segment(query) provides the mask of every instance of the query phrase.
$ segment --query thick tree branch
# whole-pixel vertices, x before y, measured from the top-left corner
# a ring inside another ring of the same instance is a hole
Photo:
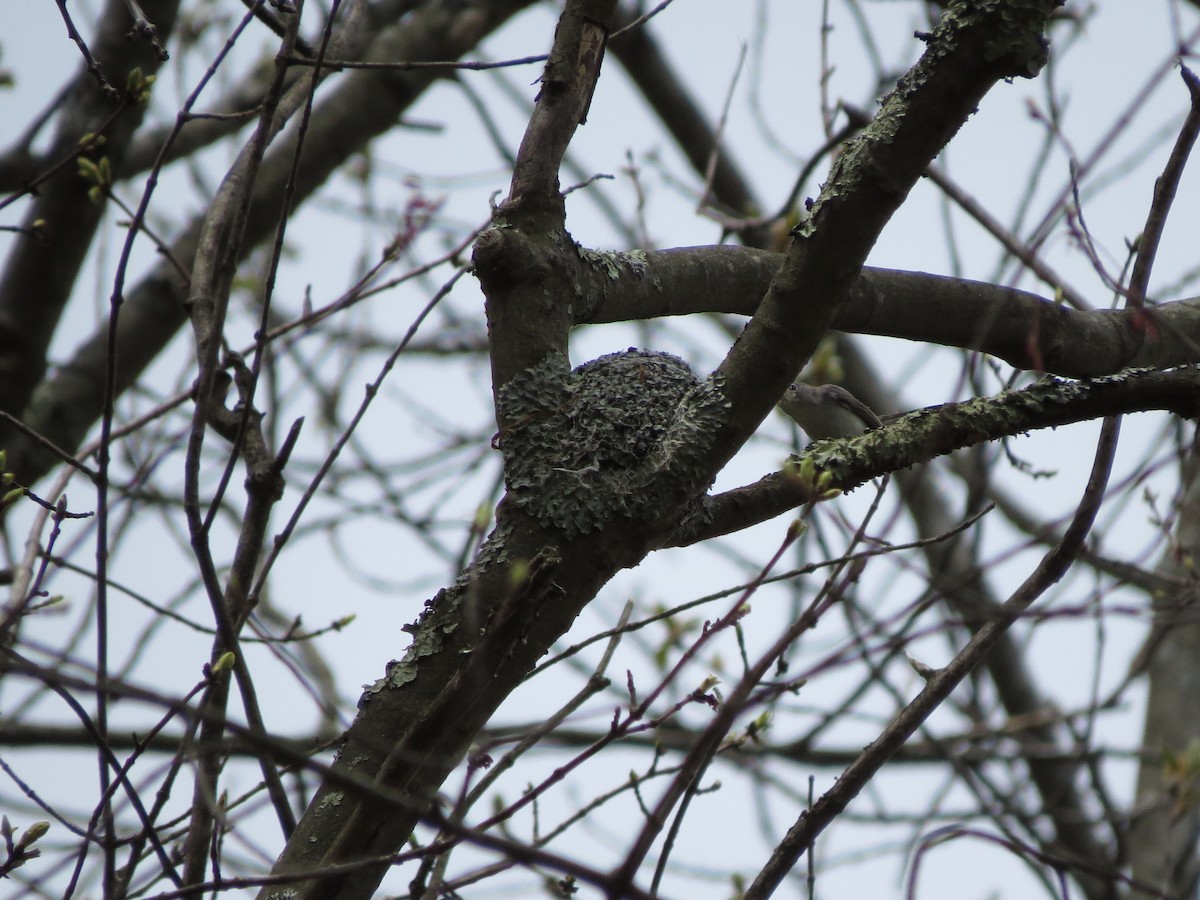
[[[1167,367],[1200,362],[1200,297],[1154,306],[1155,329],[1141,328],[1127,310],[1076,310],[1014,288],[946,276],[864,267],[834,315],[832,327],[843,332],[881,335],[985,352],[1020,369],[1042,371],[1075,378],[1109,375],[1129,367]],[[766,251],[724,246],[673,249],[651,253],[614,254],[610,265],[584,283],[580,323],[601,323],[707,312],[753,315],[784,257]]]
[[[1189,367],[1166,372],[1138,370],[1094,381],[1070,382],[1048,379],[1026,390],[1005,392],[997,396],[918,410],[857,438],[817,443],[800,457],[811,458],[819,470],[831,473],[830,487],[849,491],[885,474],[904,470],[966,447],[1043,428],[1051,428],[1113,415],[1164,409],[1186,418],[1200,418],[1200,369]],[[812,486],[784,471],[768,475],[757,483],[716,495],[707,501],[702,515],[671,537],[669,546],[684,546],[742,529],[774,517],[814,499]]]
[[[714,380],[730,403],[731,415],[716,437],[712,459],[714,476],[756,428],[815,349],[847,295],[879,233],[927,167],[1000,78],[1036,75],[1048,56],[1044,32],[1050,14],[1061,2],[1045,1],[997,6],[952,5],[928,39],[928,50],[885,100],[873,123],[845,146],[806,220],[793,230],[793,243],[749,325],[714,374]]]
[[[538,101],[516,163],[509,196],[492,229],[480,236],[474,254],[486,295],[500,436],[510,488],[526,473],[531,481],[524,491],[513,490],[497,512],[497,526],[476,561],[451,589],[440,592],[412,630],[414,639],[404,659],[366,693],[334,769],[348,768],[407,798],[403,808],[366,800],[350,803],[333,780],[325,781],[276,864],[275,874],[313,872],[330,865],[385,856],[403,845],[436,791],[500,702],[527,674],[534,662],[618,567],[635,562],[644,552],[637,530],[621,528],[609,505],[599,514],[589,504],[605,502],[610,491],[604,480],[583,490],[591,497],[574,506],[573,528],[564,527],[561,509],[525,508],[551,496],[535,486],[571,434],[557,420],[571,396],[565,349],[570,320],[571,275],[580,253],[565,235],[557,175],[568,141],[585,117],[603,56],[613,0],[571,0],[560,19]],[[372,896],[387,867],[373,864],[345,877],[299,880],[288,889],[288,897],[356,899]],[[599,401],[630,377],[618,359],[609,370],[598,366],[592,379],[576,378],[581,401]],[[677,365],[650,358],[644,368],[659,366],[668,380],[679,375]],[[582,475],[560,467],[549,477],[579,481]],[[666,404],[678,403],[679,394],[663,391]]]

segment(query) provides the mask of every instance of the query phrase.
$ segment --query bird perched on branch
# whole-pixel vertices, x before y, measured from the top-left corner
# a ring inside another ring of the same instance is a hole
[[[813,441],[856,436],[883,425],[880,418],[865,404],[848,391],[838,385],[830,384],[814,387],[801,383],[792,383],[778,404],[779,408],[799,425]]]

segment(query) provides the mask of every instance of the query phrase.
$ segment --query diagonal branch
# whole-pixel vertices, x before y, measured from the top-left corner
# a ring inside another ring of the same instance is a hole
[[[1060,542],[1045,557],[1029,577],[947,666],[932,674],[925,689],[895,718],[883,733],[843,772],[837,783],[797,820],[745,894],[747,900],[769,897],[803,853],[810,852],[817,836],[838,816],[884,764],[981,661],[1026,609],[1046,590],[1062,578],[1081,549],[1103,499],[1117,445],[1119,419],[1106,419],[1088,484],[1072,522]],[[1116,897],[1111,880],[1106,884],[1089,885],[1089,897]]]
[[[712,462],[714,476],[750,436],[809,357],[835,318],[879,233],[925,170],[997,81],[1003,78],[1036,76],[1048,56],[1043,32],[1058,1],[996,5],[953,4],[927,39],[928,50],[885,100],[875,120],[845,146],[806,220],[793,230],[793,242],[752,320],[713,376],[731,405],[730,419],[717,435]]]
[[[436,71],[358,71],[340,80],[316,107],[308,131],[294,194],[296,205],[311,196],[346,160],[388,129],[439,77]],[[22,415],[28,426],[61,447],[77,447],[100,416],[107,351],[106,330],[91,336],[40,386]],[[128,389],[186,322],[187,287],[172,265],[163,261],[126,292],[117,334],[119,365],[115,376],[118,395]],[[440,5],[425,8],[377,34],[370,51],[372,58],[442,59],[459,57],[532,1],[506,0],[488,5],[485,16],[473,14],[460,24],[458,12]],[[256,183],[241,250],[242,258],[272,234],[294,151],[294,136],[284,136],[268,153]],[[19,434],[8,442],[10,468],[22,483],[32,484],[55,466],[57,459]],[[171,246],[172,257],[192,260],[198,247],[199,220],[186,225]],[[61,272],[57,260],[46,271]],[[4,327],[4,310],[0,307],[0,332]]]
[[[118,171],[133,135],[141,124],[146,106],[128,88],[133,71],[140,68],[143,78],[157,72],[163,60],[150,41],[128,39],[131,19],[125,0],[109,0],[99,19],[100,31],[92,40],[93,53],[103,64],[107,78],[126,89],[117,103],[84,71],[78,74],[57,115],[57,129],[46,158],[69,163],[40,183],[23,219],[26,237],[16,242],[0,274],[0,402],[0,408],[19,416],[46,369],[46,352],[104,214],[105,206],[88,198],[91,185],[78,172],[75,160],[87,161],[100,173]],[[166,41],[174,26],[180,0],[146,0],[144,14],[153,21],[159,38]],[[8,444],[7,429],[1,429],[0,445]]]

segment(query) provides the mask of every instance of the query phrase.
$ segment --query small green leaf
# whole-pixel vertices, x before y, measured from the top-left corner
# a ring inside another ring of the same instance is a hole
[[[77,157],[77,168],[80,176],[86,181],[91,184],[97,184],[100,180],[99,168],[95,162],[89,158],[84,156]]]
[[[20,851],[29,847],[49,831],[50,825],[49,821],[37,821],[26,828],[16,845],[16,849]]]
[[[491,521],[492,515],[492,508],[490,503],[481,503],[477,508],[473,520],[473,526],[476,530],[481,531],[486,528]]]
[[[128,73],[126,80],[126,91],[138,104],[145,104],[150,98],[150,89],[157,79],[155,75],[144,75],[140,67],[136,67]]]

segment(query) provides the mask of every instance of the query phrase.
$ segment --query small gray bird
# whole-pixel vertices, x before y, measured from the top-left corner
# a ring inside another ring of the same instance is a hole
[[[855,436],[881,426],[881,420],[872,410],[848,391],[837,385],[831,384],[815,387],[800,383],[789,385],[778,407],[797,423],[813,441]]]

